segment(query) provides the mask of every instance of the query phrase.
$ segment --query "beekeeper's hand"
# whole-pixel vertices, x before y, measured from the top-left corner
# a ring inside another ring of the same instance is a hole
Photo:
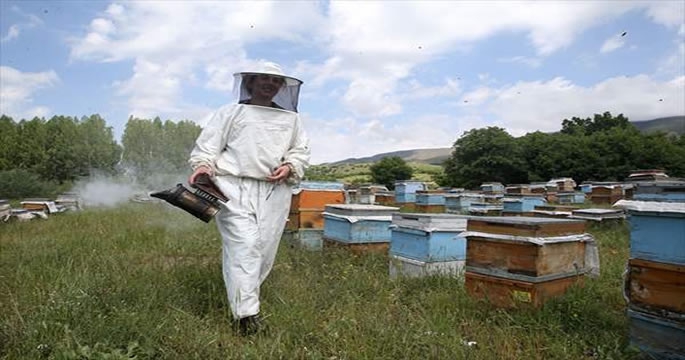
[[[213,176],[213,171],[209,166],[205,165],[200,165],[202,166],[197,167],[193,173],[189,176],[188,183],[192,185],[195,181],[197,176],[198,176],[203,173],[209,175],[210,177]]]
[[[270,182],[277,182],[279,183],[284,181],[290,176],[292,169],[290,164],[286,163],[278,167],[273,171],[271,175],[266,177],[266,180]]]

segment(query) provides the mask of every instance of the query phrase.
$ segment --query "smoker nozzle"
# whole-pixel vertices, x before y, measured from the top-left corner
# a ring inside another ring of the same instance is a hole
[[[150,197],[155,197],[166,201],[171,204],[184,210],[199,219],[207,223],[213,218],[220,209],[219,200],[228,201],[227,197],[217,188],[206,174],[200,174],[195,184],[190,185],[196,188],[195,193],[191,192],[180,183],[174,188],[157,192],[150,193]]]

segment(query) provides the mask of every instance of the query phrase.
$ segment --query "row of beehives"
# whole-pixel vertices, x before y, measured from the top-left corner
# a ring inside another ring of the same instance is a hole
[[[10,204],[7,200],[0,200],[0,223],[11,221],[27,221],[35,219],[46,219],[50,215],[67,211],[81,210],[81,203],[77,194],[71,193],[65,193],[58,196],[55,200],[43,199],[26,199],[20,202],[20,208],[12,208]]]
[[[627,210],[630,227],[630,254],[624,280],[624,296],[628,303],[627,315],[629,320],[631,342],[655,359],[685,359],[685,181],[658,181],[636,183],[635,199],[619,201],[614,206]]]
[[[329,204],[324,207],[322,227],[300,228],[289,227],[284,236],[286,241],[298,246],[318,250],[339,246],[357,254],[373,251],[387,252],[389,256],[389,277],[408,276],[446,275],[463,278],[469,294],[478,298],[484,298],[496,305],[507,307],[519,302],[531,303],[537,306],[550,298],[563,294],[572,285],[582,281],[587,272],[599,269],[598,257],[593,237],[585,233],[585,220],[523,217],[490,217],[447,214],[400,213],[398,207],[358,204]]]

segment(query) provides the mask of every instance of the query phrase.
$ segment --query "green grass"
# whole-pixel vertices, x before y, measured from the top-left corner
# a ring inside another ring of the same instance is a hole
[[[116,209],[59,214],[41,221],[0,225],[0,359],[631,359],[637,354],[627,344],[628,327],[621,290],[623,270],[628,257],[628,231],[622,224],[593,229],[600,248],[602,275],[597,279],[588,279],[584,288],[573,288],[566,296],[553,300],[540,309],[525,308],[502,310],[468,297],[461,282],[453,278],[389,279],[387,255],[352,256],[343,250],[307,251],[282,244],[272,273],[262,288],[262,311],[270,331],[253,338],[242,338],[233,332],[221,274],[220,243],[214,223],[207,225],[178,210],[151,204],[136,204]],[[464,341],[475,341],[478,345],[466,346]]]

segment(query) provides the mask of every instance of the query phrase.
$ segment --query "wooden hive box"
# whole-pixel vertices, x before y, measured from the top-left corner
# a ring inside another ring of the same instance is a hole
[[[682,314],[685,319],[685,265],[677,265],[661,263],[638,259],[630,259],[628,276],[626,278],[626,290],[631,306],[636,306],[644,309],[650,312],[660,314],[663,310]]]
[[[630,258],[680,265],[685,265],[685,203],[650,202],[634,201],[624,201],[628,206],[627,210],[630,217]]]
[[[343,190],[323,190],[301,189],[300,191],[294,194],[291,199],[291,205],[290,209],[291,213],[297,212],[298,210],[305,209],[320,209],[322,212],[326,204],[341,204],[345,203],[345,195]]]
[[[585,270],[585,242],[578,241],[558,242],[539,245],[530,242],[516,241],[509,241],[498,239],[491,239],[483,237],[467,236],[466,264],[469,268],[485,274],[490,274],[499,276],[518,275],[533,277],[538,277],[577,274]]]
[[[466,240],[461,234],[466,228],[468,216],[447,214],[417,214],[398,213],[393,214],[390,247],[390,254],[423,262],[454,261],[464,261],[466,256]]]
[[[302,228],[309,229],[323,229],[324,225],[323,209],[303,209],[298,210],[294,212],[291,211],[289,215],[288,221],[286,225],[286,229],[293,230],[297,230]]]
[[[30,211],[43,211],[49,214],[60,212],[55,203],[55,202],[47,199],[27,199],[20,202],[20,206],[25,210]]]
[[[376,205],[350,204],[342,205],[327,205],[324,215],[324,238],[327,240],[349,244],[372,243],[389,243],[391,238],[390,227],[393,213],[398,212],[400,208]]]
[[[495,217],[470,218],[467,225],[467,231],[474,231],[497,234],[513,235],[531,237],[545,237],[571,235],[584,233],[586,229],[586,225],[583,220],[549,219],[530,217],[503,218]]]
[[[630,309],[628,309],[627,313],[629,321],[629,331],[630,343],[635,346],[648,355],[650,359],[665,360],[685,360],[685,323],[673,321],[657,316]]]
[[[379,193],[375,194],[375,203],[379,205],[392,206],[396,205],[395,204],[395,194],[393,193]]]
[[[520,280],[480,274],[469,271],[468,266],[465,275],[465,287],[469,295],[478,299],[483,299],[498,307],[508,308],[520,305],[531,305],[538,308],[548,300],[565,294],[570,287],[574,285],[582,286],[584,279],[582,275],[571,276],[543,281],[537,282],[524,281]]]

